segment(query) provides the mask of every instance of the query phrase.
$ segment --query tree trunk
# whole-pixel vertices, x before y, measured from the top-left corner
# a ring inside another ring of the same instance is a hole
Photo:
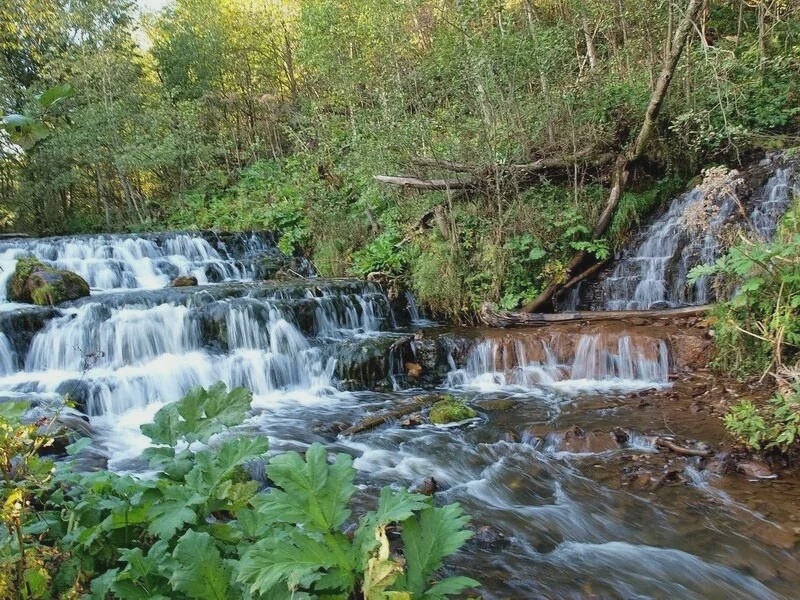
[[[633,167],[643,156],[647,145],[653,135],[656,121],[680,57],[689,38],[693,25],[703,4],[703,0],[690,0],[682,20],[677,29],[671,46],[671,51],[653,90],[640,131],[631,149],[618,157],[613,184],[605,207],[592,233],[592,238],[597,239],[603,235],[611,221],[622,194],[625,189]],[[534,312],[551,303],[554,294],[563,287],[563,283],[551,283],[537,298],[523,306],[522,310],[526,312]],[[585,252],[579,252],[570,262],[567,267],[566,280],[571,278],[574,270],[580,266],[588,256]]]

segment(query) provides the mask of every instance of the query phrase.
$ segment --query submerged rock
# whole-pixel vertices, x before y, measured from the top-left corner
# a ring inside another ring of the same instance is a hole
[[[458,422],[473,418],[477,416],[476,411],[466,405],[460,400],[448,395],[432,406],[429,416],[431,422],[438,425]]]
[[[47,266],[35,259],[28,258],[19,260],[14,273],[8,283],[7,296],[11,301],[47,306],[52,306],[66,301],[73,300],[90,295],[89,284],[79,275],[73,272]]]

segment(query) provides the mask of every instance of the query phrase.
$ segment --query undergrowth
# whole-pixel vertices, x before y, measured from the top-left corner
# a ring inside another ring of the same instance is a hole
[[[457,551],[472,534],[464,528],[468,519],[457,505],[435,507],[429,497],[387,487],[381,490],[375,510],[354,516],[349,504],[356,490],[351,456],[338,453],[331,462],[324,446],[315,443],[302,455],[293,451],[268,457],[266,438],[235,437],[229,429],[242,421],[250,407],[251,394],[242,387],[227,391],[221,382],[208,389],[194,388],[181,401],[163,407],[142,431],[155,444],[142,455],[155,475],[146,478],[106,471],[87,473],[72,469],[69,463],[41,459],[39,451],[53,441],[38,425],[23,425],[19,420],[26,407],[20,403],[0,405],[0,468],[2,472],[0,548],[0,598],[7,600],[56,598],[189,599],[267,598],[271,600],[313,598],[380,600],[444,599],[478,583],[461,576],[436,577],[445,557]],[[248,476],[248,465],[263,460],[270,487],[264,490]],[[73,454],[92,442],[86,438],[70,448]],[[400,541],[390,542],[388,531],[400,531]]]

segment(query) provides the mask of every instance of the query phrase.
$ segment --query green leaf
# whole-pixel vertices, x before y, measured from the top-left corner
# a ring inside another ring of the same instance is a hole
[[[227,600],[233,596],[230,592],[232,570],[231,566],[222,560],[219,551],[210,535],[204,532],[187,531],[179,540],[173,553],[173,557],[178,565],[171,577],[170,582],[175,590],[186,594],[191,598],[202,600]]]
[[[169,540],[181,529],[187,524],[196,524],[198,514],[191,508],[187,506],[179,500],[168,500],[152,506],[148,516],[152,519],[147,529],[149,533],[157,536],[163,540]]]
[[[155,444],[165,444],[174,446],[181,437],[181,422],[177,407],[173,402],[161,408],[154,417],[153,423],[145,424],[141,425],[140,428],[143,434],[151,439]]]
[[[451,595],[458,594],[470,587],[476,587],[480,586],[480,582],[470,578],[462,576],[455,576],[443,579],[437,582],[429,589],[424,593],[420,600],[439,600],[444,599]]]
[[[404,586],[397,586],[409,591],[415,596],[422,595],[431,577],[442,565],[442,559],[458,550],[473,534],[463,528],[469,520],[458,505],[453,504],[442,507],[432,507],[421,511],[418,515],[403,522],[402,538],[404,546],[404,552],[407,562],[407,569]]]
[[[332,465],[327,464],[327,452],[321,444],[315,443],[307,451],[305,461],[297,452],[289,452],[273,457],[266,470],[269,477],[280,489],[274,489],[268,494],[260,496],[256,509],[272,522],[301,523],[323,532],[331,531],[341,526],[350,515],[347,504],[354,491],[353,481],[355,474],[350,455],[339,454]]]
[[[0,122],[0,128],[4,129],[8,134],[10,141],[26,150],[30,150],[39,142],[47,137],[51,133],[45,125],[39,121],[27,116],[16,114],[7,114]]]
[[[238,580],[250,585],[250,593],[259,592],[269,599],[281,592],[300,590],[309,590],[313,584],[323,576],[325,570],[336,565],[332,555],[320,538],[313,538],[298,530],[291,530],[260,540],[245,553],[240,562]]]
[[[4,419],[10,422],[19,422],[19,420],[22,416],[30,407],[30,402],[0,402],[0,418]]]
[[[51,88],[50,88],[38,96],[38,102],[43,108],[47,108],[64,99],[74,95],[74,88],[69,84],[62,84]]]

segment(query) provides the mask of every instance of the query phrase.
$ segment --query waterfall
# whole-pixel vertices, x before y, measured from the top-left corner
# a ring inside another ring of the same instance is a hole
[[[559,389],[610,388],[616,387],[627,388],[667,384],[669,375],[670,359],[667,343],[662,339],[639,336],[634,337],[623,332],[619,334],[596,333],[592,334],[561,334],[538,336],[532,335],[501,339],[490,338],[478,341],[470,350],[463,368],[453,367],[447,377],[446,387],[475,389],[486,391],[508,387],[525,389],[554,387]]]
[[[0,302],[5,299],[7,280],[13,273],[18,259],[27,256],[36,258],[46,264],[57,268],[70,270],[82,276],[93,290],[103,291],[121,289],[156,289],[165,287],[177,276],[194,276],[201,285],[213,282],[251,280],[260,274],[259,260],[266,256],[277,258],[281,256],[269,234],[240,234],[234,238],[229,235],[227,243],[217,236],[213,244],[202,233],[176,233],[132,236],[104,235],[31,239],[24,238],[0,241]],[[298,258],[300,275],[309,274],[309,265]]]
[[[666,213],[656,220],[638,238],[638,245],[625,252],[609,276],[599,283],[599,307],[606,310],[639,310],[708,303],[714,300],[712,281],[707,277],[701,277],[691,286],[687,281],[687,275],[694,266],[701,264],[711,264],[720,256],[722,249],[720,239],[725,228],[735,221],[744,219],[743,227],[759,239],[768,240],[775,234],[779,220],[792,200],[794,170],[786,167],[776,169],[763,187],[751,199],[752,211],[742,216],[742,201],[729,191],[717,194],[714,204],[708,203],[707,189],[700,186],[674,199]],[[565,298],[565,308],[574,309],[578,303],[577,291]],[[738,173],[733,172],[722,185],[733,186]],[[700,224],[690,222],[699,217]]]
[[[16,364],[15,366],[16,360],[15,353],[10,341],[4,333],[0,332],[0,376],[6,375],[11,373],[15,370]]]

